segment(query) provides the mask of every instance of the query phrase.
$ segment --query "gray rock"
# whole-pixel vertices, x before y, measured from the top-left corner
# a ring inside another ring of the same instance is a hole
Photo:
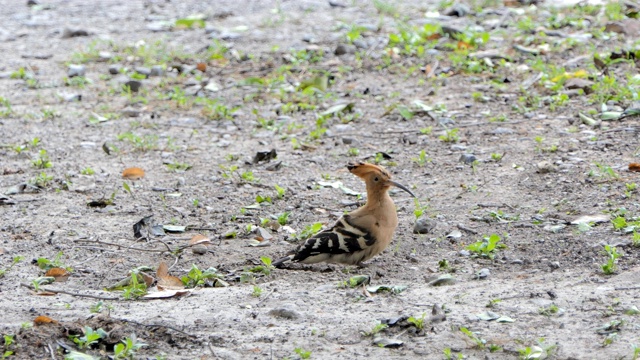
[[[355,53],[355,46],[351,45],[349,45],[339,44],[334,51],[335,56],[341,56],[347,54],[351,54]]]
[[[86,71],[86,69],[84,65],[71,64],[68,68],[68,77],[84,76]]]
[[[515,130],[508,128],[499,127],[490,132],[490,133],[494,135],[511,134],[513,134]]]
[[[342,140],[343,144],[348,145],[349,145],[353,144],[354,140],[353,138],[345,137],[343,137]]]
[[[269,315],[276,317],[293,320],[297,319],[301,317],[301,314],[295,310],[295,305],[291,304],[285,304],[278,308],[275,308],[269,311]]]
[[[358,39],[353,42],[356,48],[365,49],[369,48],[369,44],[365,41],[360,39]]]
[[[483,268],[476,272],[475,277],[477,279],[487,279],[490,275],[490,270],[486,268]]]
[[[154,65],[150,70],[149,76],[163,76],[164,74],[164,67],[160,65]]]
[[[420,217],[416,222],[414,226],[413,233],[418,234],[425,234],[430,232],[437,226],[437,222],[434,220],[423,217]]]
[[[151,73],[151,69],[146,67],[136,67],[135,70],[138,73],[145,76],[145,77],[149,77]]]
[[[70,38],[74,37],[87,36],[89,35],[88,31],[87,31],[83,29],[75,29],[65,28],[63,31],[62,38]]]
[[[477,161],[477,158],[472,154],[462,154],[459,159],[459,162],[461,162],[465,164],[471,164],[476,161]]]
[[[460,3],[456,3],[451,6],[443,11],[443,15],[450,16],[463,17],[471,13],[471,9],[466,4]]]
[[[119,74],[121,69],[122,69],[122,66],[118,64],[113,64],[109,66],[108,70],[109,74],[114,75],[115,75]]]
[[[123,85],[130,88],[129,89],[133,92],[138,92],[142,85],[142,82],[141,82],[137,80],[129,80]]]
[[[555,172],[557,171],[557,167],[550,162],[548,161],[542,161],[537,164],[537,172],[541,174],[552,173],[550,172]]]

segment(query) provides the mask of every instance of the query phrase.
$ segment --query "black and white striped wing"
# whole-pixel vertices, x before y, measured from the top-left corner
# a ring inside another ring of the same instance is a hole
[[[317,262],[326,260],[333,255],[346,254],[350,254],[367,249],[375,243],[375,239],[371,234],[361,227],[352,224],[349,215],[345,215],[339,219],[332,228],[321,232],[308,239],[297,251],[292,260],[302,262]]]

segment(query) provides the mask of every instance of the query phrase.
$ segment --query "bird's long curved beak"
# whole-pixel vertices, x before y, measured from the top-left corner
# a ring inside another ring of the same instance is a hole
[[[416,196],[406,187],[394,181],[390,180],[388,180],[388,182],[389,184],[397,187],[405,191],[411,195],[411,196],[415,198]]]

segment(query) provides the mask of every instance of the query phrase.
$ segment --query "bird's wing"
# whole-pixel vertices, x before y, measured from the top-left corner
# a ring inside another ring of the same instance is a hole
[[[349,215],[345,215],[339,219],[332,228],[321,232],[308,239],[297,251],[292,261],[303,261],[307,258],[324,255],[348,254],[364,250],[373,245],[376,240],[374,236],[363,228],[354,224]]]

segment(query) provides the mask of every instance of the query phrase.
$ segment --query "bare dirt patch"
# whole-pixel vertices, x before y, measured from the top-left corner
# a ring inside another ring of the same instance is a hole
[[[626,170],[638,157],[636,117],[639,84],[634,4],[583,5],[560,9],[512,3],[429,4],[416,2],[226,1],[214,2],[51,2],[28,7],[25,2],[6,4],[0,34],[3,47],[0,133],[0,295],[2,350],[8,358],[63,358],[75,350],[106,359],[134,337],[144,344],[121,357],[185,359],[202,358],[391,358],[588,359],[637,358],[639,289],[637,173]],[[416,203],[404,191],[392,192],[401,222],[392,245],[365,268],[319,265],[271,269],[267,264],[295,246],[315,222],[328,227],[343,213],[363,204],[364,185],[344,168],[354,159],[380,163],[419,197]],[[162,260],[193,289],[187,296],[147,300],[133,289],[105,291],[137,270],[153,277]],[[72,273],[65,282],[42,283],[46,268],[58,266]],[[145,170],[142,179],[122,179],[123,170],[134,166]],[[81,346],[88,329],[105,331],[94,343]],[[350,286],[351,277],[369,275],[371,284]],[[153,214],[139,229],[144,238],[135,240],[133,225]],[[423,235],[412,232],[418,217],[429,231]],[[195,234],[203,234],[210,242],[189,245]],[[43,314],[57,322],[32,325]],[[585,215],[597,215],[582,224],[571,223]],[[374,293],[379,284],[398,290]],[[447,284],[432,286],[437,277]]]

